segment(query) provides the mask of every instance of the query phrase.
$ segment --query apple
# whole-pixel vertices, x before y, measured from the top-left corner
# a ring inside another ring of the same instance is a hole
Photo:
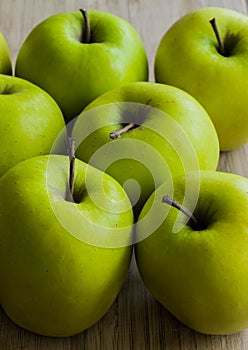
[[[220,147],[222,151],[232,150],[245,144],[248,140],[248,101],[247,97],[248,83],[248,68],[247,64],[248,54],[248,19],[246,15],[230,9],[210,7],[198,9],[188,13],[175,22],[166,32],[159,43],[156,54],[154,68],[156,82],[170,84],[186,91],[196,98],[206,110],[211,118],[216,128],[220,143]]]
[[[2,33],[0,31],[0,74],[12,75],[12,64],[10,54],[9,47]]]
[[[145,205],[137,222],[135,256],[140,274],[146,286],[153,296],[170,312],[183,323],[197,331],[208,334],[226,334],[238,332],[248,327],[248,190],[248,179],[241,176],[223,172],[201,171],[174,178],[173,186],[165,182],[152,194]],[[188,188],[187,196],[185,192],[187,183]],[[193,189],[193,194],[188,190]]]
[[[177,174],[197,169],[216,170],[219,157],[219,148],[217,135],[214,127],[208,115],[199,103],[187,93],[174,87],[150,82],[136,82],[113,90],[102,95],[92,102],[80,115],[76,120],[71,133],[76,140],[76,154],[78,158],[104,171],[113,177],[124,187],[130,198],[136,217],[147,199],[154,190],[167,179],[171,179]]]
[[[130,23],[113,14],[96,10],[82,11],[56,14],[46,19],[33,29],[24,42],[17,56],[15,71],[16,75],[31,81],[44,89],[56,100],[68,122],[78,115],[90,102],[103,93],[114,88],[136,81],[148,80],[148,62],[143,44],[139,35]]]
[[[67,157],[62,155],[45,155],[28,159],[19,163],[3,175],[0,181],[0,276],[1,283],[0,296],[0,304],[10,318],[18,325],[39,334],[49,336],[69,336],[80,332],[97,322],[107,311],[114,301],[125,279],[129,266],[132,249],[132,231],[133,215],[127,195],[118,183],[109,176],[78,160],[74,160],[74,188],[72,201],[67,197],[69,178],[69,162]]]
[[[23,160],[37,155],[48,154],[55,140],[58,136],[65,126],[63,115],[55,101],[43,90],[31,83],[23,79],[11,76],[0,74],[0,137],[1,141],[0,164],[0,176],[17,163]]]

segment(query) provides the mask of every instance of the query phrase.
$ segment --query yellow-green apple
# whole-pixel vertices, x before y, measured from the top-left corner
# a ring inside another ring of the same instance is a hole
[[[28,330],[47,336],[69,336],[80,332],[97,322],[107,311],[115,299],[125,279],[129,266],[132,249],[132,229],[133,215],[128,197],[119,184],[109,176],[76,159],[75,164],[73,199],[68,199],[69,161],[65,155],[46,155],[29,159],[19,163],[3,175],[0,181],[0,275],[1,282],[0,303],[7,314],[14,322]]]
[[[230,9],[210,7],[198,9],[188,13],[174,23],[164,35],[158,46],[155,58],[155,76],[156,82],[170,84],[185,90],[197,99],[204,107],[212,119],[217,131],[220,143],[220,149],[224,151],[240,147],[248,141],[248,101],[247,97],[248,83],[248,67],[246,63],[248,58],[248,19],[246,15]]]
[[[33,29],[24,42],[17,57],[15,71],[16,75],[31,81],[43,88],[54,98],[60,107],[67,121],[77,116],[89,102],[108,90],[136,81],[148,80],[148,67],[147,58],[143,44],[139,35],[130,23],[118,16],[106,12],[95,10],[89,10],[87,15],[85,11],[69,12],[54,15],[46,19]]]
[[[203,333],[212,334],[226,334],[238,332],[248,327],[248,178],[228,173],[207,171],[188,173],[189,174],[174,179],[174,187],[165,182],[154,192],[145,205],[142,211],[137,225],[135,255],[140,274],[146,286],[153,296],[177,318],[182,322],[193,329]],[[189,192],[185,197],[185,184],[194,190],[194,194]],[[146,223],[150,225],[148,233]],[[152,201],[155,195],[156,201]]]
[[[23,160],[37,155],[48,154],[55,140],[65,125],[62,113],[55,101],[43,90],[26,80],[11,76],[0,74],[0,137],[1,141],[0,164],[0,176],[15,164]]]
[[[0,74],[4,74],[11,75],[12,73],[12,64],[10,54],[9,47],[2,33],[0,31]]]
[[[136,82],[111,91],[104,94],[92,102],[75,121],[72,134],[77,144],[76,154],[78,158],[106,172],[116,179],[126,190],[133,205],[136,217],[151,192],[164,181],[178,174],[197,169],[216,170],[219,156],[219,150],[217,134],[211,120],[203,108],[195,99],[185,92],[174,87],[148,82]]]

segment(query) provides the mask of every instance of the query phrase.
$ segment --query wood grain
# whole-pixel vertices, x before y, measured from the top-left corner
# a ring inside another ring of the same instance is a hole
[[[74,337],[57,339],[39,336],[26,331],[13,324],[0,309],[0,350],[80,350],[84,349],[95,350],[99,349],[104,350],[155,350],[159,349],[174,350],[248,350],[248,330],[240,333],[228,336],[211,336],[203,335],[193,331],[180,323],[163,308],[146,290],[138,274],[136,266],[133,259],[128,277],[117,299],[107,314],[98,323],[88,330]],[[153,68],[155,51],[163,34],[175,20],[190,10],[207,6],[216,6],[227,7],[247,13],[247,3],[243,0],[175,0],[171,1],[161,0],[87,0],[83,2],[75,0],[0,0],[0,28],[9,44],[14,64],[19,49],[26,36],[37,23],[54,13],[77,10],[83,6],[88,9],[98,9],[114,13],[129,21],[140,34],[145,46],[148,55],[150,68],[150,80],[154,81]],[[248,145],[234,151],[222,153],[220,157],[219,170],[236,173],[248,177]]]

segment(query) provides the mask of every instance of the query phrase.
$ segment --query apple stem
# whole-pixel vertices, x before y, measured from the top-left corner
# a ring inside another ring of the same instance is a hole
[[[115,139],[119,137],[130,130],[134,128],[135,128],[136,125],[134,123],[130,123],[124,126],[124,127],[120,129],[110,133],[110,138]]]
[[[209,21],[214,31],[216,38],[218,42],[219,48],[219,53],[224,56],[225,56],[225,48],[224,43],[219,33],[219,31],[216,24],[216,19],[214,18]]]
[[[80,9],[80,11],[82,14],[84,19],[85,25],[85,29],[84,40],[83,42],[88,44],[89,42],[90,44],[91,38],[91,31],[89,18],[86,10],[82,9]]]
[[[198,222],[196,218],[193,213],[192,213],[186,208],[179,203],[168,195],[167,195],[162,198],[162,203],[165,203],[173,207],[174,207],[179,210],[187,216],[190,220],[192,222],[197,225],[198,225]]]
[[[69,185],[70,195],[72,198],[73,199],[74,192],[75,178],[75,139],[70,137],[68,137],[69,151],[69,161],[70,165],[69,170]]]

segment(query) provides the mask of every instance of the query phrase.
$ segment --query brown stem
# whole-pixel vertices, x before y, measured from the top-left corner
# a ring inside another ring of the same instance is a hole
[[[214,31],[216,38],[218,42],[219,48],[219,53],[224,56],[225,56],[225,46],[223,41],[221,37],[218,29],[216,23],[216,19],[214,18],[209,21]]]
[[[174,207],[184,213],[194,224],[198,224],[198,222],[196,218],[187,208],[183,207],[183,206],[168,195],[167,195],[162,198],[162,202],[167,204],[173,207]]]
[[[127,132],[131,129],[132,129],[136,126],[135,125],[134,123],[130,123],[124,126],[124,127],[120,129],[110,133],[110,138],[115,139]]]
[[[82,9],[80,9],[80,11],[82,14],[84,18],[85,24],[85,31],[84,38],[83,42],[86,43],[90,43],[91,39],[91,31],[89,18],[86,10]]]
[[[69,190],[71,199],[73,199],[74,194],[75,176],[75,139],[70,137],[68,137],[69,152],[69,164],[70,162],[69,169]]]

